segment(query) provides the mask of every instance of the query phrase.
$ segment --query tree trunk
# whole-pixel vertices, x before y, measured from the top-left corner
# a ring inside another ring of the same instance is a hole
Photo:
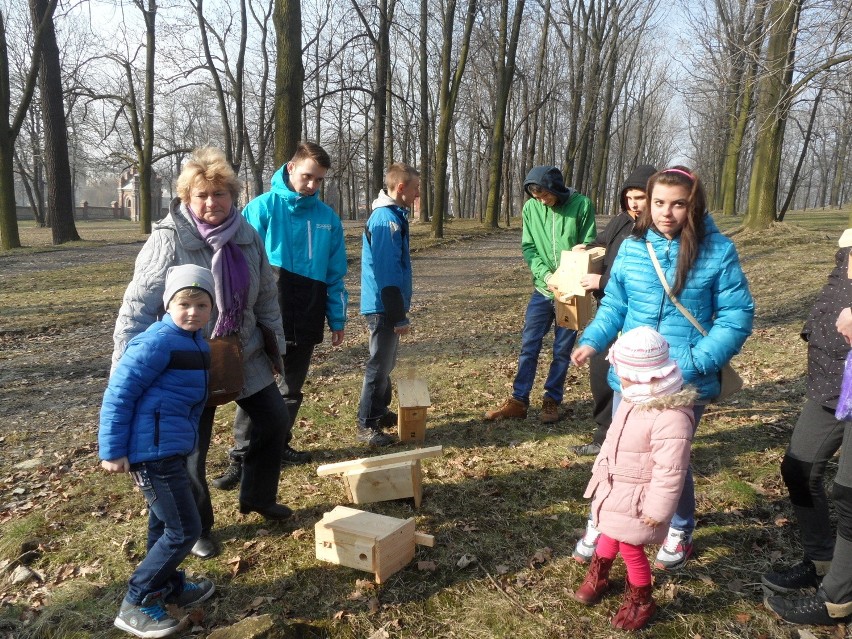
[[[42,119],[45,137],[44,152],[47,187],[47,214],[52,232],[52,244],[57,245],[80,239],[74,221],[74,206],[63,95],[60,60],[52,16],[47,14],[48,0],[29,0],[34,30],[45,21],[45,34],[42,42],[40,71],[39,75]]]
[[[427,223],[430,219],[433,194],[431,188],[429,140],[431,131],[429,113],[429,95],[430,87],[428,71],[427,49],[428,39],[428,0],[420,0],[419,62],[420,114],[420,128],[419,135],[421,186],[420,195],[420,220]]]
[[[301,23],[301,11],[300,0],[275,0],[275,8],[273,19],[276,29],[277,56],[276,61],[275,114],[275,138],[274,159],[277,166],[283,165],[291,158],[300,139],[301,131],[301,118],[303,106],[303,93],[304,71],[302,58]]]
[[[814,101],[809,120],[808,127],[803,136],[803,144],[799,159],[790,180],[790,184],[786,198],[780,209],[777,217],[777,221],[783,221],[797,188],[802,167],[807,156],[811,140],[813,136],[813,129],[819,105],[824,91],[824,87],[820,87]]]
[[[766,228],[775,220],[778,194],[782,147],[786,117],[789,106],[789,92],[792,76],[792,62],[795,52],[797,28],[802,0],[773,0],[768,17],[769,35],[766,56],[766,69],[759,81],[757,92],[756,120],[757,132],[754,157],[750,179],[748,210],[744,223],[749,229],[758,230]]]
[[[489,170],[489,189],[485,213],[485,227],[498,228],[503,170],[503,161],[505,141],[505,128],[507,105],[515,70],[516,52],[524,6],[524,0],[516,0],[511,30],[511,35],[507,34],[508,0],[502,0],[501,7],[497,57],[497,90],[494,120],[491,143],[491,160]]]

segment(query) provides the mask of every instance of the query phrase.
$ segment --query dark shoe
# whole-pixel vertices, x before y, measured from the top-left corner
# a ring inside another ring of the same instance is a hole
[[[484,418],[489,421],[507,418],[518,418],[523,419],[527,417],[528,405],[510,396],[502,405],[496,409],[490,410],[485,413]]]
[[[804,625],[834,625],[847,622],[852,616],[852,602],[841,604],[835,604],[830,602],[824,590],[820,587],[814,595],[799,597],[785,598],[779,595],[769,597],[764,600],[765,606],[787,622]]]
[[[380,429],[396,429],[398,426],[398,414],[392,411],[388,411],[386,414],[379,418],[377,424]]]
[[[309,463],[312,461],[312,457],[310,453],[296,450],[287,445],[282,451],[281,458],[282,464],[297,465]]]
[[[397,438],[380,430],[367,427],[360,427],[359,425],[356,438],[359,442],[363,442],[373,447],[378,447],[389,446],[397,442]]]
[[[282,504],[276,503],[266,507],[255,507],[244,504],[241,502],[239,506],[239,510],[241,514],[248,514],[252,512],[256,512],[268,520],[275,521],[279,521],[287,519],[292,516],[293,512],[290,508]]]
[[[166,599],[166,603],[172,604],[181,608],[185,608],[199,604],[210,598],[215,593],[215,586],[209,579],[203,578],[196,582],[185,580],[182,585],[180,592],[172,592]]]
[[[610,587],[608,576],[614,560],[601,557],[595,553],[592,558],[590,565],[585,578],[581,585],[574,593],[574,597],[577,601],[590,606],[598,603],[603,595]]]
[[[763,585],[775,592],[785,594],[806,588],[817,588],[822,580],[818,574],[816,565],[811,560],[804,560],[794,566],[764,574],[761,579]]]
[[[542,403],[542,407],[539,416],[540,422],[544,424],[552,424],[560,420],[559,406],[555,400],[548,396],[544,396]]]
[[[613,627],[626,630],[638,630],[645,627],[657,610],[656,604],[652,597],[653,586],[649,584],[645,586],[635,586],[628,581],[623,601],[621,606],[614,616],[611,622]]]
[[[201,559],[209,559],[218,555],[219,551],[213,540],[207,536],[202,536],[196,541],[191,550],[191,554]]]
[[[241,461],[232,460],[229,466],[222,475],[212,480],[211,483],[214,487],[220,490],[231,490],[235,488],[240,484],[242,473],[242,465]]]
[[[594,442],[592,442],[587,444],[575,446],[571,448],[572,452],[579,456],[596,456],[600,453],[601,445]]]

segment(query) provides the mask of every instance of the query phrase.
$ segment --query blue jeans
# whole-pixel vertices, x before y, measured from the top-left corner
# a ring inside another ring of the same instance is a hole
[[[390,375],[396,363],[399,340],[399,336],[392,325],[388,324],[384,314],[370,314],[364,316],[370,331],[369,346],[369,358],[366,364],[363,384],[358,409],[358,427],[378,428],[378,420],[387,413],[392,398],[392,387]]]
[[[126,601],[138,606],[149,594],[160,593],[165,597],[173,590],[180,587],[183,576],[178,567],[188,554],[201,533],[201,522],[191,487],[186,457],[173,456],[160,460],[139,463],[131,465],[131,475],[143,494],[149,507],[147,555],[130,576]]]
[[[674,514],[670,523],[670,529],[687,532],[690,536],[695,528],[695,509],[696,505],[694,487],[694,481],[691,464],[687,470],[683,488]],[[696,431],[706,406],[697,404],[693,406]],[[621,393],[615,392],[613,400],[613,415],[614,415],[622,399]]]
[[[563,399],[565,381],[570,363],[570,356],[577,335],[576,331],[556,326],[554,302],[534,289],[527,307],[522,335],[522,342],[518,365],[518,370],[514,381],[512,396],[517,400],[529,405],[529,398],[534,381],[543,339],[553,325],[555,327],[553,350],[553,357],[544,386],[545,394],[559,404]]]

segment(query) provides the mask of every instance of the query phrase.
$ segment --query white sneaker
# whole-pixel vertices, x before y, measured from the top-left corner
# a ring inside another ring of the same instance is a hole
[[[682,568],[694,552],[694,547],[691,533],[684,531],[669,528],[668,534],[664,543],[658,552],[654,566],[659,569],[666,571],[674,571]]]
[[[573,558],[579,563],[584,564],[588,563],[593,557],[600,534],[600,530],[596,529],[591,520],[588,520],[585,534],[579,539],[572,554]]]

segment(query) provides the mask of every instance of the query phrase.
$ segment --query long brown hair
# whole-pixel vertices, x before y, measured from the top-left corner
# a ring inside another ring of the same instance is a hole
[[[634,227],[632,234],[636,239],[644,239],[646,233],[653,225],[651,211],[654,186],[658,184],[684,187],[688,193],[688,213],[680,234],[680,244],[675,281],[672,287],[673,294],[678,295],[684,286],[688,275],[698,255],[700,243],[705,235],[706,195],[699,178],[688,167],[677,165],[658,172],[649,178],[647,189],[649,204],[645,212],[641,214]]]

